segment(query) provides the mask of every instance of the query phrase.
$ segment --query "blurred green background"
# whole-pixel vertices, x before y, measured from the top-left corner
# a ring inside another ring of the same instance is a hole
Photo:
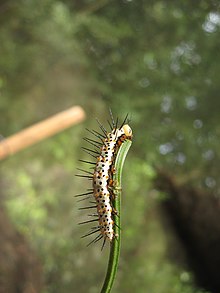
[[[75,177],[76,168],[81,166],[77,159],[88,158],[81,150],[82,138],[87,135],[85,127],[97,129],[96,116],[106,126],[109,106],[121,120],[129,113],[134,136],[132,147],[129,152],[123,172],[122,225],[122,248],[119,268],[113,292],[190,293],[209,292],[196,284],[194,272],[186,260],[185,250],[174,229],[164,215],[162,204],[170,195],[155,189],[156,169],[162,170],[176,181],[218,198],[220,191],[219,167],[220,103],[219,93],[220,89],[220,22],[219,1],[179,1],[91,0],[75,1],[40,0],[6,1],[0,2],[0,135],[6,137],[71,106],[81,105],[87,113],[86,121],[15,155],[1,162],[0,171],[0,188],[1,203],[13,228],[21,235],[35,257],[40,269],[39,289],[32,292],[54,293],[80,292],[99,293],[104,277],[108,259],[108,244],[102,253],[98,244],[85,248],[88,240],[79,238],[89,229],[76,224],[85,220],[87,213],[78,210],[79,205],[73,196],[85,190],[87,182]],[[18,285],[22,280],[6,274],[7,261],[12,263],[11,268],[14,272],[13,259],[9,257],[4,263],[5,276],[0,281],[5,287],[9,281]],[[9,290],[4,292],[25,292],[21,284],[20,291]]]

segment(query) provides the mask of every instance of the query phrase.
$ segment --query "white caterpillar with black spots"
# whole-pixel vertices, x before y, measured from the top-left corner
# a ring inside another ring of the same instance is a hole
[[[114,209],[113,205],[115,196],[114,189],[113,174],[115,170],[114,164],[116,156],[121,145],[127,139],[132,140],[132,131],[129,125],[126,124],[127,116],[125,118],[122,124],[118,129],[118,118],[115,124],[111,111],[112,125],[108,120],[111,130],[109,133],[98,121],[102,134],[94,130],[87,130],[96,137],[99,141],[94,140],[90,138],[84,138],[85,141],[95,147],[95,150],[86,148],[83,147],[83,150],[95,159],[95,162],[80,160],[85,163],[94,165],[94,171],[90,172],[80,169],[79,170],[89,175],[80,174],[75,176],[87,178],[92,181],[92,188],[88,189],[88,192],[76,195],[76,197],[87,196],[92,195],[95,200],[95,205],[81,208],[79,209],[86,209],[97,208],[97,214],[88,215],[96,218],[94,219],[78,223],[83,224],[98,221],[98,225],[92,228],[90,232],[83,236],[84,237],[91,235],[99,231],[99,235],[88,244],[94,243],[104,238],[102,249],[107,238],[111,242],[117,236],[114,231],[115,229],[115,224],[113,219],[113,215],[118,213]]]
[[[103,236],[111,241],[115,237],[114,230],[114,223],[112,217],[113,208],[111,195],[109,189],[109,181],[111,172],[111,168],[114,161],[115,156],[115,152],[117,148],[119,143],[126,139],[130,139],[132,135],[132,131],[130,127],[126,124],[120,129],[115,129],[110,133],[108,133],[101,148],[101,152],[99,158],[98,156],[93,176],[93,185],[94,195],[97,205],[97,213],[99,217],[99,222],[100,232]]]

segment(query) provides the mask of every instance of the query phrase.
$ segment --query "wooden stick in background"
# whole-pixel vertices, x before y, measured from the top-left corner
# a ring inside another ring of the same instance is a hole
[[[12,155],[21,150],[55,134],[75,124],[79,123],[85,119],[85,113],[83,109],[79,106],[74,106],[74,107],[59,113],[47,119],[33,125],[7,138],[0,141],[0,160]]]

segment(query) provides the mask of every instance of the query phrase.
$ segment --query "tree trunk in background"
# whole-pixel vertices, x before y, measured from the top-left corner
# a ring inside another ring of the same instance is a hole
[[[25,239],[13,226],[8,218],[6,213],[4,209],[0,205],[0,293],[40,293],[43,287],[42,276],[42,272],[40,263],[36,256]]]
[[[191,188],[186,185],[182,185],[178,184],[174,177],[169,176],[162,172],[158,172],[157,178],[155,182],[156,188],[168,194],[168,199],[162,203],[162,207],[173,226],[186,251],[189,265],[194,272],[199,286],[216,293],[220,293],[220,280],[219,276],[220,260],[220,200],[210,194]]]

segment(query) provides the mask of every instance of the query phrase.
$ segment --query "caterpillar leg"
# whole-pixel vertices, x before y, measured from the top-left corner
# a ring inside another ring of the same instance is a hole
[[[111,197],[112,200],[116,200],[114,199],[116,198],[118,193],[122,191],[122,187],[117,184],[119,183],[115,180],[112,180],[112,178],[109,182],[108,190],[109,190]]]
[[[119,216],[118,212],[113,206],[112,208],[112,214],[116,216]]]

